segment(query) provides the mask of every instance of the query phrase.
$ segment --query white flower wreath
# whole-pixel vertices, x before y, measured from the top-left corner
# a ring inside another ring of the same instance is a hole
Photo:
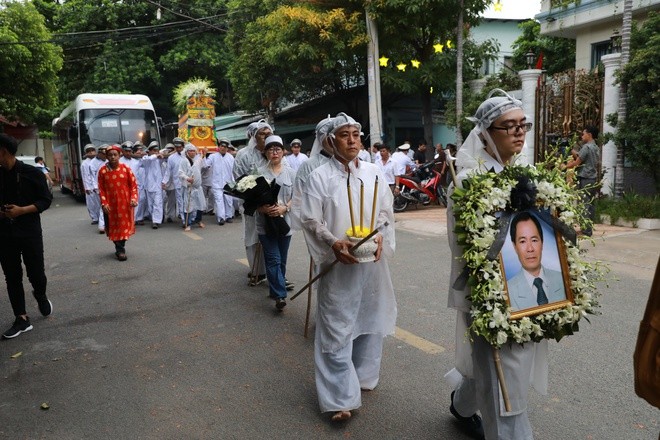
[[[552,338],[558,340],[577,331],[579,320],[589,314],[596,314],[598,293],[595,284],[601,278],[603,270],[599,263],[591,264],[585,261],[576,244],[562,237],[566,249],[568,269],[573,302],[563,307],[532,316],[526,316],[519,319],[511,319],[511,309],[508,303],[499,259],[487,256],[499,232],[499,222],[495,213],[516,210],[512,205],[512,191],[521,180],[529,181],[535,189],[535,207],[558,213],[558,220],[567,225],[582,224],[586,221],[582,214],[582,204],[579,192],[567,183],[564,174],[555,167],[550,167],[546,164],[537,164],[537,167],[517,166],[506,167],[501,173],[489,172],[471,174],[463,183],[463,188],[457,188],[453,195],[457,237],[464,250],[463,257],[467,266],[468,283],[471,288],[470,300],[472,304],[471,313],[473,320],[469,330],[474,334],[484,337],[492,346],[498,348],[507,343],[522,343]]]

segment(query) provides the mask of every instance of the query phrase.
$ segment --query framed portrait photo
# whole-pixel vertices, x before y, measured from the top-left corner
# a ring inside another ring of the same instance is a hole
[[[574,302],[570,282],[566,252],[560,233],[549,224],[543,221],[535,211],[520,211],[512,216],[507,237],[500,253],[500,265],[507,295],[507,301],[510,307],[511,319],[517,319],[527,316],[532,316],[552,310],[564,307]]]

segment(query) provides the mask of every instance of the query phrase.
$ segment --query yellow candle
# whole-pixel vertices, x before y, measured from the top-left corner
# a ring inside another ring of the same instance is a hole
[[[370,232],[374,230],[374,225],[376,213],[376,205],[378,190],[378,177],[377,175],[375,180],[374,187],[374,191],[373,198],[372,211],[370,225]]]
[[[361,184],[360,191],[360,237],[364,236],[363,235],[363,221],[364,201],[364,183],[361,178],[360,180]]]
[[[356,236],[356,233],[354,220],[352,202],[352,197],[350,185],[350,172],[347,178],[347,191],[348,195],[349,209],[351,225],[353,236]]]

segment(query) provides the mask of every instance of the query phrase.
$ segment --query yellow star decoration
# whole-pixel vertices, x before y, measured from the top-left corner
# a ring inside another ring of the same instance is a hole
[[[417,68],[419,68],[420,64],[421,64],[420,61],[413,59],[415,60],[411,60],[411,63],[412,67]]]
[[[401,63],[396,66],[399,71],[405,72],[405,68],[406,70],[407,65],[403,63]]]
[[[444,45],[438,43],[433,46],[436,53],[442,53],[443,51]]]
[[[389,58],[382,56],[379,60],[380,67],[387,67],[389,60]]]
[[[494,5],[494,11],[497,12],[502,12],[502,7],[503,9],[502,3],[498,0],[497,0]]]
[[[452,48],[452,42],[451,40],[447,40],[446,45],[446,46],[448,49]]]

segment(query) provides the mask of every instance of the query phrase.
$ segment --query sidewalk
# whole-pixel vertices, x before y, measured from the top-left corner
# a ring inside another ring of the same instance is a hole
[[[420,206],[416,209],[412,208],[400,213],[395,213],[395,223],[397,229],[404,230],[424,235],[447,235],[446,218],[446,208],[435,205],[429,206]],[[594,228],[593,238],[595,239],[620,236],[625,235],[634,235],[644,233],[644,229],[597,224]]]

